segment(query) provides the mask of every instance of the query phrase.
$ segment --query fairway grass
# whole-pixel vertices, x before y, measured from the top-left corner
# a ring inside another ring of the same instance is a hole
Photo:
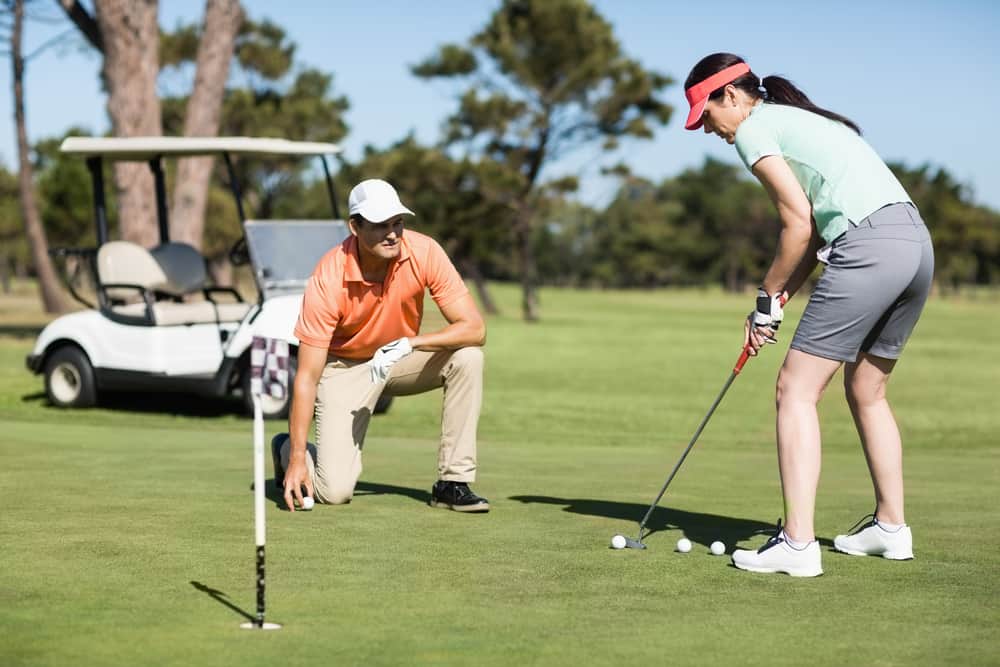
[[[435,471],[440,393],[401,398],[369,429],[362,480],[352,504],[292,514],[277,507],[268,469],[268,618],[285,626],[271,633],[241,631],[238,624],[255,611],[250,421],[235,413],[236,404],[195,399],[119,398],[111,408],[65,412],[44,403],[41,380],[23,369],[36,321],[22,327],[8,311],[0,325],[0,487],[6,493],[0,517],[0,666],[89,665],[599,665],[638,661],[643,664],[1000,665],[997,555],[1000,406],[997,401],[999,308],[996,300],[932,300],[896,372],[889,393],[904,436],[908,520],[914,531],[916,559],[905,563],[832,553],[832,538],[873,509],[871,483],[837,376],[821,406],[825,455],[816,515],[825,575],[809,580],[741,572],[707,550],[716,538],[732,548],[760,546],[782,510],[773,439],[773,380],[803,302],[792,301],[782,343],[748,362],[655,512],[646,551],[608,549],[613,534],[635,535],[637,524],[732,369],[750,300],[710,291],[602,292],[542,290],[542,322],[529,325],[519,321],[515,288],[494,286],[503,314],[489,319],[485,400],[480,429],[480,473],[474,489],[491,500],[492,513],[467,516],[426,506]],[[682,534],[695,544],[689,555],[672,551]],[[269,421],[268,436],[285,426]]]

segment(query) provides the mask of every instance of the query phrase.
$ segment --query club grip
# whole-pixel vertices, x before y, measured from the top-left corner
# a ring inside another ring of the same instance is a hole
[[[744,346],[743,350],[738,359],[734,367],[733,372],[735,374],[739,374],[750,357],[750,345],[748,344]]]
[[[733,374],[739,374],[750,357],[751,346],[748,342],[744,347],[734,367]],[[787,291],[783,291],[780,297],[780,303],[782,307],[788,302],[790,298]]]

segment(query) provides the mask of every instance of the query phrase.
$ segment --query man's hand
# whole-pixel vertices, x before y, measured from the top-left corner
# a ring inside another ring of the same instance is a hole
[[[776,333],[783,319],[783,306],[788,300],[787,293],[783,291],[770,296],[764,289],[760,288],[757,295],[755,309],[748,315],[745,325],[745,333],[744,346],[749,346],[751,350],[751,355],[755,355],[763,345],[776,343]]]
[[[369,362],[371,373],[371,379],[373,383],[378,383],[386,380],[393,365],[400,360],[412,352],[412,348],[409,339],[404,337],[385,345],[378,350]]]
[[[303,496],[301,490],[304,486],[306,490],[306,496],[314,498],[314,491],[305,460],[294,456],[290,461],[284,477],[284,500],[289,511],[294,512],[296,501],[301,508]]]

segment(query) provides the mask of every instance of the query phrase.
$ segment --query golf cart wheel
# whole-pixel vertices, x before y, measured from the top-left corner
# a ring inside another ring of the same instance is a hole
[[[261,396],[262,415],[264,419],[287,419],[290,409],[292,392],[297,366],[297,356],[293,349],[288,361],[288,389],[284,398],[279,399],[268,395]],[[242,373],[241,383],[245,410],[248,415],[252,416],[254,411],[251,393],[251,373],[248,360]]]
[[[46,394],[50,403],[58,407],[90,407],[96,404],[97,394],[93,369],[87,356],[79,347],[67,346],[57,349],[46,361],[44,373]]]

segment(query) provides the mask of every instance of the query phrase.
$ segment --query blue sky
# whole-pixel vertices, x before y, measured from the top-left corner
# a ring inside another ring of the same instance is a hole
[[[1000,169],[995,165],[1000,148],[997,125],[1000,102],[1000,3],[987,0],[849,0],[839,3],[756,1],[691,3],[645,0],[598,0],[593,4],[612,25],[626,53],[648,67],[672,76],[678,82],[664,92],[676,109],[674,117],[651,141],[626,143],[616,155],[603,155],[596,147],[585,149],[549,169],[548,176],[577,171],[583,176],[582,200],[601,205],[613,192],[614,182],[598,177],[599,166],[623,160],[637,173],[658,180],[700,163],[708,155],[736,163],[735,151],[716,138],[681,129],[686,106],[681,86],[690,68],[700,57],[715,51],[732,51],[745,57],[758,75],[781,74],[791,78],[819,104],[852,118],[882,157],[915,166],[925,163],[946,167],[958,180],[971,186],[976,200],[1000,210]],[[436,141],[442,121],[455,107],[455,89],[443,82],[428,83],[411,76],[408,68],[446,42],[463,42],[485,23],[498,1],[438,0],[417,3],[404,0],[283,0],[243,0],[252,18],[268,17],[284,27],[298,46],[297,61],[333,73],[335,93],[348,96],[350,134],[342,143],[349,158],[357,157],[364,145],[387,146],[412,131],[425,143]],[[63,39],[65,47],[45,51],[30,62],[27,77],[28,130],[31,140],[60,134],[74,124],[102,133],[109,126],[98,79],[99,57]],[[12,169],[16,158],[8,58],[0,72],[0,162]],[[200,20],[202,0],[161,0],[161,24],[170,28],[178,21]],[[62,20],[52,24],[31,23],[26,30],[26,53],[70,26]],[[48,17],[61,17],[54,3],[35,3]]]

